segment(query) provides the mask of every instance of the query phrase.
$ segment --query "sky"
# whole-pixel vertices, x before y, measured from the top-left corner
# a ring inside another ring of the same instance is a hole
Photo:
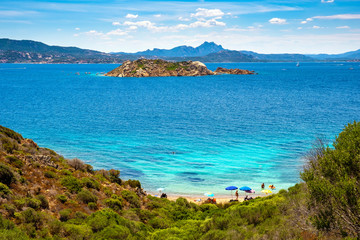
[[[206,41],[221,44],[225,49],[254,51],[260,53],[325,53],[334,54],[360,49],[360,0],[293,0],[217,1],[206,0],[196,1],[160,1],[156,0],[146,1],[134,0],[130,1],[118,0],[54,0],[50,1],[34,0],[25,1],[11,0],[0,0],[0,38],[21,39],[40,41],[49,45],[71,46],[108,52],[134,52],[157,48],[168,49],[182,45],[186,45],[195,47]]]

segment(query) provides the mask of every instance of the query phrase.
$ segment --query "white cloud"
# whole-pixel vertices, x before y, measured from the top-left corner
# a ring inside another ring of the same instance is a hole
[[[346,20],[353,19],[360,19],[360,14],[337,14],[339,15],[323,16],[316,16],[312,18],[319,19],[331,19],[329,20],[338,19]]]
[[[335,1],[333,0],[321,0],[322,3],[333,3]]]
[[[128,26],[136,26],[141,27],[150,28],[155,25],[153,24],[155,23],[153,23],[149,21],[140,21],[136,22],[126,21],[123,24],[123,25]]]
[[[304,29],[301,27],[296,28],[299,30]]]
[[[128,33],[120,29],[115,29],[117,30],[113,30],[105,34],[108,35],[123,36],[128,34]]]
[[[350,27],[348,26],[339,26],[335,28],[339,29],[350,29]]]
[[[301,24],[305,24],[314,20],[311,18],[307,18],[306,20],[302,21],[301,20]]]
[[[246,28],[241,28],[235,27],[231,28],[227,28],[223,31],[230,32],[249,32],[260,31],[262,26],[263,25],[259,25],[257,26],[249,26]]]
[[[131,26],[127,29],[131,30],[135,30],[139,27],[135,26]]]
[[[316,29],[320,29],[322,27],[315,25],[311,28]]]
[[[57,28],[57,31],[62,31],[62,29],[61,28]]]
[[[211,20],[203,21],[197,21],[190,24],[189,23],[189,27],[193,28],[200,27],[208,27],[219,26],[223,26],[227,25],[223,22],[218,21],[215,19],[209,19]]]
[[[191,14],[191,17],[199,18],[206,17],[204,18],[213,17],[220,17],[220,18],[225,14],[219,9],[211,9],[200,8],[196,9],[196,14]]]
[[[131,21],[126,21],[122,24],[125,26],[134,27],[142,27],[155,32],[174,32],[185,29],[192,28],[204,27],[206,28],[218,26],[225,26],[227,25],[223,22],[219,21],[215,18],[207,20],[205,20],[201,19],[195,22],[188,24],[180,24],[173,26],[156,26],[156,24],[152,22],[148,21],[139,21],[135,22]]]
[[[77,28],[74,29],[78,31],[81,29],[77,27]]]
[[[112,22],[112,25],[117,26],[121,25],[121,23],[119,22]]]
[[[155,16],[154,14],[154,17],[159,18],[163,15],[160,14],[156,14]]]
[[[101,32],[99,32],[95,30],[91,30],[89,31],[84,33],[85,35],[90,36],[102,36],[105,35]]]
[[[190,19],[188,18],[179,17],[178,20],[183,21],[190,21]]]
[[[272,24],[286,24],[286,19],[277,18],[273,18],[268,21]]]
[[[127,13],[126,18],[132,19],[136,19],[138,17],[137,13],[136,15],[132,14],[128,14]]]

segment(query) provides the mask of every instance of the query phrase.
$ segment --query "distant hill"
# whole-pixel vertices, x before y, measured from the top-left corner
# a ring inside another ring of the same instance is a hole
[[[260,54],[255,52],[249,51],[240,51],[241,53],[246,54],[252,56],[255,60],[262,61],[280,61],[291,62],[300,61],[304,62],[314,61],[314,58],[301,54]]]
[[[185,46],[181,46],[170,49],[157,49],[149,50],[132,53],[119,52],[115,53],[106,53],[92,50],[73,47],[50,46],[40,42],[28,40],[15,40],[4,38],[0,40],[0,63],[93,63],[120,63],[126,60],[135,60],[142,57],[149,59],[160,59],[177,61],[192,60],[196,60],[204,62],[290,62],[333,61],[356,61],[360,59],[360,50],[339,54],[316,54],[312,55],[294,54],[262,54],[250,51],[238,51],[225,49],[220,45],[213,42],[205,42],[197,47]]]
[[[359,60],[360,58],[360,48],[359,50],[353,51],[348,52],[340,54],[312,54],[306,56],[308,56],[318,60]]]
[[[129,57],[128,56],[124,57],[120,55],[115,56],[108,53],[104,53],[102,52],[74,47],[70,47],[50,46],[40,42],[28,40],[22,40],[0,39],[0,63],[3,62],[34,62],[57,63],[102,63],[121,62]]]
[[[221,45],[218,45],[213,42],[205,42],[199,46],[195,48],[190,46],[181,46],[170,49],[160,49],[156,48],[152,50],[140,51],[141,52],[132,53],[131,55],[145,56],[162,57],[194,57],[203,56],[207,55],[211,53],[215,53],[220,51],[225,50]],[[112,53],[116,55],[119,54],[125,54],[123,53]]]

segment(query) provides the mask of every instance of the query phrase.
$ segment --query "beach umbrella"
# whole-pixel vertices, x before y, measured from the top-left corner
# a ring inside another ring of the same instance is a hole
[[[263,190],[260,192],[267,194],[272,193],[272,191],[270,190]]]
[[[239,188],[239,190],[244,191],[248,191],[253,190],[251,188],[247,186],[242,186],[244,187]]]
[[[205,196],[210,197],[214,197],[214,194],[209,192],[208,192],[204,194]]]
[[[231,198],[234,198],[232,196],[232,192],[233,190],[237,190],[238,188],[235,186],[228,186],[230,187],[226,187],[225,190],[231,190]]]

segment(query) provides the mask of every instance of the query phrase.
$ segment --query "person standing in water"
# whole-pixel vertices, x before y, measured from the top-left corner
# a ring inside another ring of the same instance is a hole
[[[264,190],[265,186],[265,184],[263,182],[261,186],[262,190]]]
[[[238,195],[239,197],[238,191],[237,189],[235,193],[236,199],[237,201],[238,199]]]

